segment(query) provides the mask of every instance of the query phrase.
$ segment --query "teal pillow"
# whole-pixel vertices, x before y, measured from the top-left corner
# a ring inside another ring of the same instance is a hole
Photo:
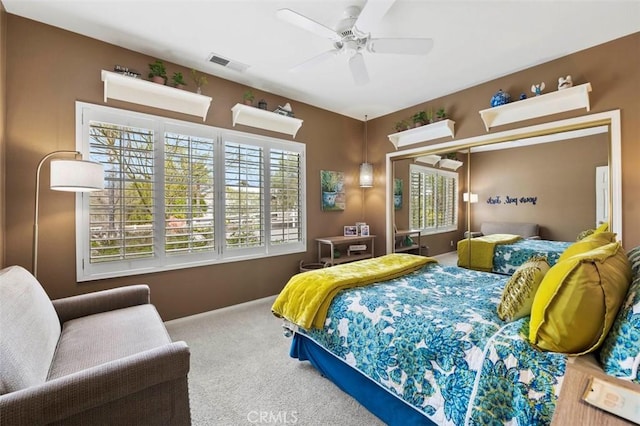
[[[633,279],[628,291],[626,299],[619,311],[615,321],[604,342],[599,355],[600,361],[604,370],[608,374],[640,384],[640,254],[640,246],[631,250],[628,254],[632,269]]]

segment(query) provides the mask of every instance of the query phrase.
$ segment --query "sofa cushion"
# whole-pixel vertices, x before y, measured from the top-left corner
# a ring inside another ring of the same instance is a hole
[[[171,343],[171,339],[158,313],[153,305],[147,304],[87,316],[65,322],[47,380],[53,379],[154,348]]]
[[[11,266],[0,271],[0,394],[5,394],[45,382],[60,334],[60,322],[51,301],[38,281],[30,272],[19,266]]]
[[[518,235],[524,238],[534,237],[539,235],[539,228],[538,224],[534,223],[506,222],[485,222],[481,224],[481,231],[483,235],[500,234],[513,234]]]

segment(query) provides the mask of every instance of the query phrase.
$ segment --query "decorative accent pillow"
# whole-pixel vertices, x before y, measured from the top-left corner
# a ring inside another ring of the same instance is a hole
[[[565,260],[574,255],[584,253],[612,242],[616,242],[616,234],[609,232],[595,232],[572,244],[558,257],[558,262]]]
[[[628,255],[633,273],[633,280],[628,292],[627,297],[614,323],[603,344],[599,357],[603,368],[606,373],[624,379],[640,383],[640,260],[640,245],[630,251]]]
[[[587,229],[579,233],[576,239],[576,241],[579,241],[595,232],[595,229]]]
[[[512,321],[530,315],[533,301],[536,292],[544,276],[550,268],[546,256],[533,256],[520,266],[513,274],[506,284],[503,291],[500,302],[497,308],[498,316],[505,321]]]
[[[608,232],[609,230],[609,224],[606,222],[600,225],[595,229],[594,233]]]
[[[614,242],[581,254],[577,254],[555,264],[544,277],[534,298],[531,314],[529,339],[532,344],[543,350],[572,354],[583,354],[595,350],[604,340],[616,317],[617,312],[624,300],[631,280],[631,269],[628,258],[619,242]]]

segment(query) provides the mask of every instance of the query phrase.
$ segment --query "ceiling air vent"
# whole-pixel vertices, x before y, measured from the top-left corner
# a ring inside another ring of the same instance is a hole
[[[244,72],[250,66],[237,61],[233,61],[220,55],[213,53],[212,52],[208,58],[208,61],[215,64],[240,72]]]

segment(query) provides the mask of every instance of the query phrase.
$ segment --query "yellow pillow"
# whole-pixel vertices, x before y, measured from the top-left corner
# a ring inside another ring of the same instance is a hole
[[[572,244],[562,253],[558,259],[558,262],[565,260],[574,255],[584,253],[612,242],[616,242],[616,234],[608,232],[600,232],[591,234]]]
[[[531,308],[535,294],[544,276],[550,268],[546,256],[533,256],[524,263],[518,268],[507,282],[503,291],[500,302],[497,308],[498,316],[505,321],[512,321],[527,316],[531,313]]]
[[[619,242],[614,242],[581,254],[575,255],[554,265],[544,277],[534,298],[531,313],[529,341],[540,349],[570,354],[583,354],[594,350],[602,343],[614,320],[618,310],[624,299],[631,279],[631,270],[629,261]]]
[[[595,229],[594,233],[596,233],[607,232],[609,229],[609,224],[606,222],[603,223]]]

